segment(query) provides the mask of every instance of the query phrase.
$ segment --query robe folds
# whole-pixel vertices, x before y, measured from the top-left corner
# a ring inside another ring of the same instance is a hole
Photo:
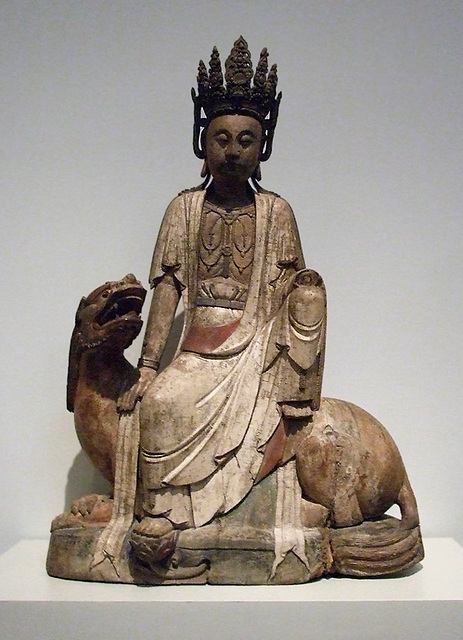
[[[281,421],[281,402],[309,402],[314,410],[318,407],[323,363],[325,326],[324,287],[314,287],[315,293],[322,291],[323,303],[321,313],[312,314],[309,325],[293,320],[288,312],[288,296],[295,286],[295,277],[305,268],[298,232],[292,211],[287,202],[274,193],[255,193],[256,221],[254,256],[246,302],[243,310],[208,306],[206,311],[197,307],[198,290],[199,232],[205,192],[192,190],[183,193],[173,200],[166,212],[155,248],[149,281],[154,288],[166,272],[173,273],[182,293],[185,315],[183,331],[178,350],[171,364],[158,375],[145,392],[140,409],[141,444],[140,463],[145,511],[153,515],[165,515],[177,526],[200,526],[229,511],[241,501],[251,489],[262,465],[266,447]],[[197,339],[208,334],[207,326],[233,328],[223,331],[221,340]]]

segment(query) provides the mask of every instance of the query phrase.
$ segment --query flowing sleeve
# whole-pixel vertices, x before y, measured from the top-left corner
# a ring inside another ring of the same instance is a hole
[[[169,205],[164,216],[159,233],[154,252],[150,270],[149,281],[152,288],[156,287],[166,273],[172,273],[183,291],[186,285],[185,263],[186,239],[185,209],[181,196],[177,196]]]
[[[277,253],[278,259],[276,267],[284,269],[292,265],[297,271],[303,269],[305,265],[299,232],[293,211],[289,204],[283,198],[278,198],[274,207],[274,214],[278,222],[278,242]]]
[[[294,215],[290,206],[284,199],[277,197],[271,210],[271,225],[268,240],[267,250],[268,254],[267,266],[268,270],[267,281],[270,288],[270,295],[271,301],[269,317],[273,316],[282,305],[292,286],[292,281],[297,271],[305,268],[305,264],[298,230]]]
[[[264,371],[277,364],[278,376],[278,401],[282,403],[295,403],[294,412],[306,411],[307,405],[312,410],[319,409],[325,347],[326,319],[326,293],[322,278],[314,271],[306,269],[298,231],[292,210],[284,200],[278,199],[273,209],[272,216],[273,231],[270,235],[270,245],[275,254],[272,258],[272,277],[270,284],[273,288],[273,320],[268,342]],[[285,412],[291,409],[286,407]]]

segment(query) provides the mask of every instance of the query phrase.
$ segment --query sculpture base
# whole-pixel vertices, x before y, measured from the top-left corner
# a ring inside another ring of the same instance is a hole
[[[108,581],[141,584],[227,584],[232,585],[297,584],[305,583],[325,575],[337,574],[359,577],[379,576],[392,574],[408,569],[418,563],[424,555],[419,528],[414,529],[395,543],[385,546],[374,544],[377,532],[386,530],[397,533],[400,522],[392,518],[376,522],[369,522],[347,529],[332,530],[308,529],[304,531],[305,550],[308,561],[308,567],[291,551],[273,573],[275,559],[274,544],[271,536],[255,530],[235,530],[221,531],[214,525],[182,532],[179,536],[173,562],[168,565],[144,566],[134,560],[126,540],[126,559],[123,569],[111,579],[97,578],[91,568],[95,546],[104,527],[79,528],[54,531],[51,536],[47,560],[47,571],[51,576],[68,579],[88,581]],[[358,543],[359,536],[366,538],[363,546]],[[346,537],[350,538],[351,544],[345,544]]]
[[[134,577],[136,582],[143,582],[147,584],[215,584],[244,585],[281,584],[301,584],[322,576],[325,570],[330,554],[328,537],[325,532],[316,529],[304,530],[305,555],[308,561],[307,565],[291,551],[279,565],[275,567],[275,544],[271,533],[252,529],[238,529],[228,528],[224,530],[214,523],[201,529],[189,530],[180,533],[172,562],[168,566],[162,567],[138,565]]]
[[[149,539],[146,539],[146,548],[142,554],[130,531],[126,534],[117,566],[109,554],[95,570],[95,554],[99,538],[105,527],[93,525],[52,530],[47,562],[47,571],[52,576],[76,580],[117,582],[158,585],[177,584],[226,584],[231,585],[300,584],[334,573],[350,576],[375,576],[396,573],[417,564],[424,556],[419,527],[411,530],[402,529],[400,520],[387,516],[352,527],[335,529],[325,526],[306,527],[301,530],[299,538],[279,538],[280,533],[275,528],[275,477],[271,475],[254,488],[243,502],[228,514],[202,527],[178,532],[174,552],[166,563],[149,562]]]

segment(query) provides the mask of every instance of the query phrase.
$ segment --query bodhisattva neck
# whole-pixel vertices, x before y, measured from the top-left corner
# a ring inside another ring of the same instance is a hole
[[[213,183],[208,187],[206,197],[209,202],[227,210],[234,209],[254,204],[255,194],[249,183],[243,193],[239,195],[227,196],[217,193]]]

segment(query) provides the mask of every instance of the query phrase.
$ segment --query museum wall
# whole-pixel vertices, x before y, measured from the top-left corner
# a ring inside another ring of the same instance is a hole
[[[328,335],[324,395],[347,399],[369,410],[387,426],[399,445],[419,503],[424,536],[452,536],[463,545],[463,510],[461,506],[463,435],[462,258],[462,109],[463,5],[456,1],[237,1],[233,2],[120,0],[89,2],[3,0],[0,10],[2,84],[0,117],[2,125],[1,181],[2,329],[0,551],[22,538],[47,538],[50,520],[76,497],[103,487],[79,447],[65,403],[68,344],[79,299],[103,282],[133,272],[146,284],[153,246],[165,207],[180,190],[200,183],[201,162],[194,157],[191,146],[193,109],[190,96],[199,58],[207,60],[215,43],[225,59],[238,35],[246,37],[255,60],[262,47],[268,46],[271,63],[277,61],[283,97],[272,159],[262,167],[262,185],[286,197],[296,213],[308,265],[323,274],[328,292]],[[140,342],[130,351],[132,363],[137,360]]]

